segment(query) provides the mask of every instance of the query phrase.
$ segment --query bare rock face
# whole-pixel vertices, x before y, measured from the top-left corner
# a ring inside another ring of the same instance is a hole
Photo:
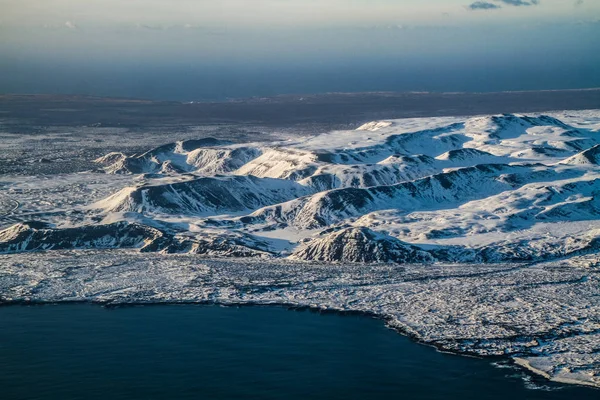
[[[167,246],[155,248],[147,247],[143,250],[150,252],[159,250],[164,254],[171,254],[178,253],[193,254],[211,257],[255,258],[270,258],[274,256],[269,250],[267,244],[258,240],[251,235],[231,233],[232,234],[218,233],[204,233],[193,237],[183,236],[177,236],[172,239]]]
[[[267,244],[257,240],[250,235],[238,234],[223,234],[179,235],[167,232],[145,225],[123,221],[110,224],[97,225],[58,229],[41,222],[33,221],[14,225],[0,232],[0,253],[12,253],[51,250],[137,248],[142,252],[181,253],[196,254],[217,257],[250,257],[267,258],[271,256]]]
[[[111,224],[78,227],[74,228],[56,229],[44,223],[34,221],[14,225],[0,232],[0,253],[10,253],[30,251],[69,249],[131,248],[141,248],[164,238],[164,234],[159,230],[143,225],[123,221]]]
[[[332,232],[320,238],[313,240],[295,252],[290,258],[299,260],[335,262],[380,263],[394,262],[399,263],[422,263],[433,262],[434,258],[427,252],[415,246],[407,244],[387,235],[375,232],[367,228],[361,227],[359,228],[347,228]]]

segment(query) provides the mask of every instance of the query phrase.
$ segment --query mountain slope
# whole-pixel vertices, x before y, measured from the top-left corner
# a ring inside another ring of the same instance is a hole
[[[484,164],[471,167],[463,168],[396,185],[365,188],[350,188],[334,190],[319,193],[280,205],[267,207],[257,211],[242,221],[246,223],[255,223],[269,221],[289,223],[297,228],[310,229],[327,226],[345,219],[362,215],[378,210],[395,209],[406,211],[453,207],[469,201],[490,196],[508,190],[513,190],[527,183],[577,176],[578,171],[557,171],[541,165],[529,165],[513,166],[498,164]]]
[[[141,248],[161,240],[165,236],[161,231],[147,226],[131,224],[124,221],[106,225],[99,225],[62,229],[55,229],[43,223],[37,222],[19,223],[0,232],[0,253],[10,253],[28,251],[68,249],[127,248]]]
[[[108,212],[158,212],[170,214],[208,214],[238,212],[256,209],[269,204],[282,202],[311,193],[310,189],[291,181],[263,178],[258,178],[251,176],[231,176],[218,178],[197,178],[183,182],[163,184],[148,185],[126,188],[106,199],[96,203],[95,207]]]
[[[383,263],[391,262],[402,263],[425,263],[433,262],[434,258],[428,253],[414,246],[409,245],[387,235],[375,232],[367,228],[347,228],[325,234],[320,238],[314,239],[294,252],[289,258],[296,260],[330,262],[345,262],[368,263],[374,262]]]
[[[80,175],[62,176],[64,183],[39,179],[34,183],[5,184],[10,211],[4,218],[13,223],[33,218],[53,224],[38,226],[34,223],[16,225],[0,233],[0,249],[13,252],[65,248],[128,247],[163,253],[192,253],[209,256],[278,257],[329,262],[467,262],[471,263],[532,261],[597,252],[595,232],[600,231],[600,111],[582,111],[531,115],[512,114],[466,117],[414,118],[368,122],[357,129],[296,136],[287,134],[279,140],[250,143],[231,143],[212,138],[165,143],[133,156],[115,151],[95,160],[107,174],[97,175],[98,170]],[[32,187],[51,188],[38,195],[32,194]]]
[[[562,164],[577,165],[600,165],[600,145],[596,145],[563,161]]]

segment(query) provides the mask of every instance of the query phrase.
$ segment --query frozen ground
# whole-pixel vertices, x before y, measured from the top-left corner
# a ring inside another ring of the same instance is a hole
[[[600,386],[599,270],[600,234],[600,110],[379,120],[352,129],[327,132],[272,128],[264,132],[227,125],[171,128],[157,135],[130,128],[78,127],[81,138],[54,127],[32,136],[1,132],[0,219],[0,301],[89,301],[109,303],[166,302],[271,303],[372,313],[386,320],[390,326],[448,351],[513,358],[518,364],[554,380]]]
[[[535,264],[463,265],[326,264],[264,261],[200,259],[196,256],[144,254],[129,250],[106,251],[67,251],[5,255],[0,260],[0,301],[5,302],[49,302],[88,301],[106,304],[204,302],[222,304],[275,304],[331,310],[364,312],[382,317],[389,326],[443,350],[489,356],[509,357],[527,365],[553,380],[600,387],[600,269],[580,267],[586,263],[584,259]]]

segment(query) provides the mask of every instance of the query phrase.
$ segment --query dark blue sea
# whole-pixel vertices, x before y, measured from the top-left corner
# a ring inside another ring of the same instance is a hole
[[[440,353],[433,348],[415,343],[384,326],[382,321],[362,316],[290,311],[280,307],[148,306],[105,308],[96,305],[73,304],[69,305],[23,306],[0,307],[0,400],[143,399],[458,399],[596,399],[600,399],[600,391],[588,388],[553,384],[496,360],[471,358]]]

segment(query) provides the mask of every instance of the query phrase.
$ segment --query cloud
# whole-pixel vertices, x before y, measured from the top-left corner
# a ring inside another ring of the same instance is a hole
[[[584,4],[584,0],[576,0],[574,6],[577,7],[578,7]]]
[[[502,8],[501,6],[495,3],[501,3],[511,6],[527,6],[538,5],[540,2],[540,0],[491,0],[495,2],[494,3],[486,1],[478,0],[466,7],[471,10],[493,10]],[[578,3],[584,1],[582,0],[577,0]]]
[[[41,25],[41,28],[49,30],[80,30],[79,26],[71,21],[66,21],[66,22],[59,24],[45,24]]]
[[[495,4],[483,1],[477,1],[468,6],[468,9],[473,10],[488,10],[497,9],[501,8],[501,7]]]
[[[136,24],[136,27],[140,29],[158,31],[162,31],[168,29],[168,27],[162,25],[158,25],[140,24]]]
[[[176,34],[185,32],[201,34],[207,36],[222,36],[227,35],[227,30],[222,28],[221,29],[188,23],[182,24],[147,24],[137,23],[128,28],[148,32],[163,32],[166,34]]]
[[[66,21],[68,22],[65,22],[64,26],[69,29],[75,30],[79,29],[78,25],[70,21]]]
[[[527,1],[521,0],[496,0],[494,1],[499,1],[505,4],[515,6],[526,6],[537,5],[539,4],[539,0],[531,0]]]

